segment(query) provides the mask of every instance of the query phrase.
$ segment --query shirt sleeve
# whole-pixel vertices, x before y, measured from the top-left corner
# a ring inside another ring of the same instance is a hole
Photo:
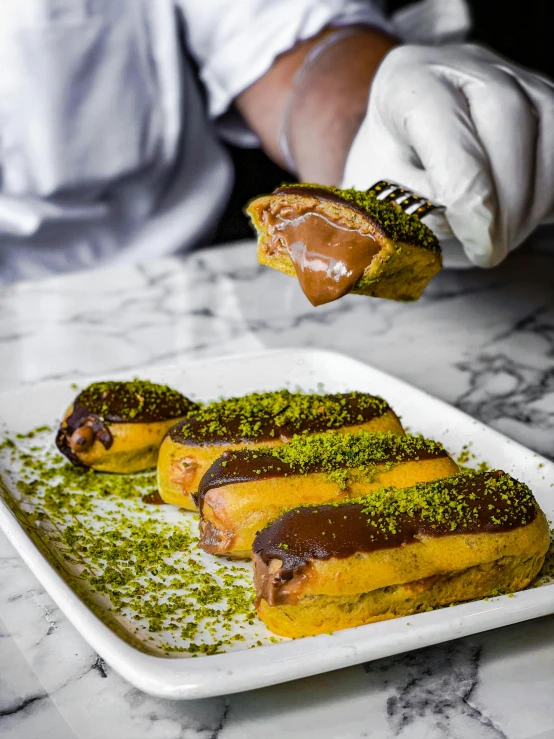
[[[374,0],[241,0],[237,3],[224,0],[175,0],[184,11],[189,48],[199,66],[200,76],[207,89],[209,113],[214,118],[223,114],[229,107],[235,97],[261,77],[272,65],[276,57],[294,47],[296,43],[314,36],[326,27],[359,24],[368,25],[390,32],[391,28],[380,8],[380,3]]]

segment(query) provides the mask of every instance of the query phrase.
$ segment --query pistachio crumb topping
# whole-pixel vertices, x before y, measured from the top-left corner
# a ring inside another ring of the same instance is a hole
[[[396,527],[395,521],[401,517],[416,517],[431,524],[447,524],[452,531],[473,527],[484,509],[494,528],[527,524],[531,510],[534,518],[536,507],[534,496],[527,486],[506,474],[492,474],[485,476],[478,473],[467,473],[440,480],[418,484],[410,488],[400,489],[382,489],[371,494],[351,501],[363,505],[363,511],[384,531],[395,533]]]
[[[484,474],[472,471],[430,482],[419,483],[409,488],[382,488],[367,495],[349,498],[347,502],[334,502],[322,508],[321,504],[306,504],[293,510],[298,511],[308,508],[319,514],[328,507],[358,506],[381,534],[396,534],[399,520],[409,518],[417,519],[436,526],[446,525],[453,531],[474,527],[481,514],[485,513],[492,526],[501,528],[526,524],[535,517],[537,505],[531,490],[524,484],[501,472]]]
[[[172,438],[183,443],[191,441],[202,442],[217,438],[229,441],[278,437],[283,434],[291,436],[297,431],[334,429],[342,426],[362,423],[368,419],[382,415],[390,408],[382,398],[358,392],[330,395],[305,394],[284,389],[278,391],[262,393],[254,393],[241,397],[214,401],[197,410],[193,415],[172,429]]]
[[[290,474],[304,474],[315,471],[327,473],[326,480],[337,483],[341,489],[345,489],[350,482],[371,482],[379,467],[385,467],[387,471],[405,461],[431,457],[446,456],[447,452],[440,443],[427,439],[420,435],[400,435],[389,432],[370,432],[362,430],[356,433],[344,433],[333,431],[310,435],[296,435],[286,445],[270,447],[259,447],[254,450],[247,449],[228,452],[225,461],[218,464],[226,467],[234,461],[241,461],[241,468],[245,464],[251,464],[253,473],[270,477],[274,466],[266,460],[272,458],[291,467]]]

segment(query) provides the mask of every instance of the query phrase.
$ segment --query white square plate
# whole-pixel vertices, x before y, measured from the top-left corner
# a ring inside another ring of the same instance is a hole
[[[195,698],[220,695],[261,687],[375,659],[552,613],[554,609],[554,584],[547,584],[518,593],[515,597],[503,596],[314,637],[270,643],[268,633],[256,625],[251,629],[254,642],[261,638],[262,645],[252,648],[247,639],[228,652],[190,660],[190,656],[167,657],[148,650],[149,643],[138,644],[136,635],[122,639],[109,626],[110,618],[99,619],[71,587],[71,577],[63,578],[52,565],[47,546],[37,546],[18,518],[17,492],[13,475],[3,475],[0,526],[30,568],[86,640],[115,669],[136,687],[154,695],[170,698]],[[554,464],[446,404],[405,383],[346,356],[322,351],[286,350],[205,360],[134,372],[103,379],[129,379],[136,375],[171,385],[186,394],[205,400],[285,387],[315,390],[322,382],[325,392],[364,391],[385,396],[409,430],[440,440],[456,456],[466,443],[492,466],[507,471],[530,486],[548,519],[554,519]],[[10,436],[43,424],[52,425],[76,393],[66,382],[48,384],[0,395],[0,415]]]

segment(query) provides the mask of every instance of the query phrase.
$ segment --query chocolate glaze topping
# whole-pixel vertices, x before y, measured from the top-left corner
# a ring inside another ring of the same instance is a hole
[[[328,395],[307,395],[285,391],[273,393],[253,394],[244,398],[234,398],[211,404],[170,429],[170,436],[175,442],[192,446],[201,446],[205,444],[217,444],[259,442],[290,439],[296,434],[307,432],[314,433],[363,423],[383,415],[390,409],[387,403],[379,397],[357,392]],[[243,402],[252,399],[247,408]]]
[[[141,498],[142,502],[146,504],[155,505],[164,505],[166,504],[160,494],[158,490],[156,490],[150,493],[144,494]]]
[[[168,387],[141,380],[134,380],[129,382],[109,382],[93,383],[80,393],[75,400],[73,413],[86,409],[87,414],[94,414],[109,422],[142,423],[148,423],[167,420],[180,417],[199,407],[180,393]]]
[[[259,533],[254,541],[253,552],[266,565],[273,559],[281,560],[281,566],[272,579],[272,587],[277,588],[312,561],[350,557],[359,552],[364,553],[418,543],[422,537],[507,531],[530,523],[537,517],[537,506],[529,489],[502,471],[470,475],[459,475],[430,483],[422,483],[405,490],[382,490],[356,501],[330,505],[300,507],[286,513]]]
[[[365,469],[369,474],[376,465],[389,463],[391,467],[396,463],[412,460],[423,460],[448,456],[447,452],[439,443],[417,437],[395,435],[390,432],[376,433],[362,431],[356,434],[329,433],[322,436],[318,435],[293,440],[292,444],[268,449],[259,448],[227,451],[211,465],[200,481],[195,500],[201,513],[205,496],[210,490],[230,484],[254,482],[264,479],[321,472],[331,473],[336,470],[357,469],[361,475]],[[296,446],[300,446],[304,457],[295,459],[289,452]],[[319,450],[323,444],[323,453]]]

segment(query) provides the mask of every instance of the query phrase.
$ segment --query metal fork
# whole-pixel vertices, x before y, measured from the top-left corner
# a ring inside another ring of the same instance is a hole
[[[378,200],[391,202],[398,206],[407,213],[421,218],[433,211],[442,213],[447,209],[443,206],[435,205],[425,198],[402,186],[396,183],[381,180],[372,186],[368,191],[376,194]]]

